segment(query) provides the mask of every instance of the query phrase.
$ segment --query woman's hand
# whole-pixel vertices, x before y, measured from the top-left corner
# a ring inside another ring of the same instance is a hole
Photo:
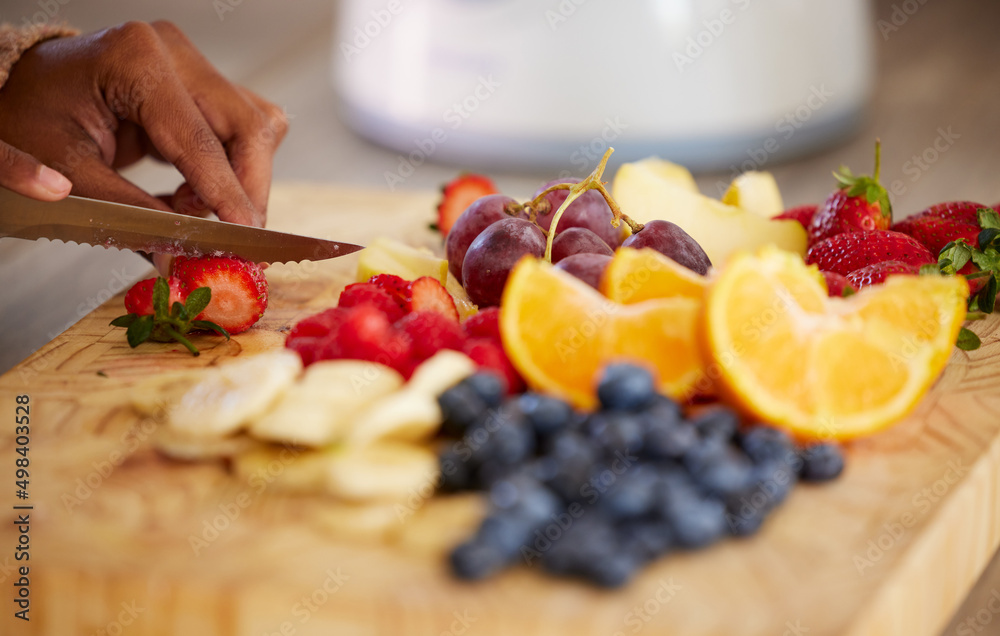
[[[273,155],[287,130],[287,121],[281,109],[223,78],[173,24],[131,22],[93,34],[45,41],[28,50],[14,66],[7,82],[0,91],[0,185],[39,199],[54,200],[69,194],[69,185],[53,168],[70,180],[75,195],[197,215],[213,211],[224,221],[264,226]],[[172,196],[156,198],[121,177],[117,171],[147,155],[174,164],[186,180]]]

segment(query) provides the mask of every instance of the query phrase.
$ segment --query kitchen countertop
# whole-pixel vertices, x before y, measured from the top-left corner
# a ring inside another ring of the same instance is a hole
[[[834,186],[830,171],[843,163],[864,171],[870,167],[872,140],[879,136],[883,145],[882,176],[885,184],[901,183],[892,196],[896,216],[905,216],[938,201],[961,198],[990,203],[1000,202],[1000,181],[996,177],[1000,153],[1000,37],[1000,5],[966,0],[943,2],[878,0],[873,9],[879,80],[862,129],[834,148],[788,163],[762,166],[774,173],[788,206],[821,200]],[[95,1],[59,4],[57,17],[89,31],[129,19],[167,18],[177,23],[225,74],[286,108],[292,127],[275,160],[275,180],[305,180],[385,190],[384,172],[395,168],[397,152],[374,146],[350,133],[339,120],[329,69],[333,46],[331,31],[335,4],[318,0],[299,0],[295,3],[226,3],[232,10],[219,13],[213,3],[176,3],[167,8],[153,0]],[[0,371],[8,369],[108,298],[149,272],[149,263],[133,254],[81,246],[2,239],[0,243],[0,288],[6,292],[0,311]],[[977,632],[985,625],[976,622],[1000,587],[1000,558],[995,558],[943,634],[964,633],[963,624]],[[172,190],[180,180],[174,170],[145,161],[125,171],[127,177],[153,192]],[[462,167],[425,163],[400,187],[433,190]],[[551,175],[537,173],[492,173],[503,191],[523,197]],[[0,19],[18,23],[39,11],[40,3],[16,0],[0,8]],[[702,190],[713,195],[731,174],[698,175]]]

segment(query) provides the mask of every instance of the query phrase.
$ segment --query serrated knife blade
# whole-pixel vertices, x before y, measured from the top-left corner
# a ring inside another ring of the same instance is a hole
[[[180,214],[74,196],[53,202],[37,201],[0,187],[0,236],[34,240],[42,238],[151,253],[169,253],[177,255],[197,256],[221,253],[234,254],[255,262],[279,263],[309,260],[316,261],[345,255],[361,250],[363,246],[188,216]]]

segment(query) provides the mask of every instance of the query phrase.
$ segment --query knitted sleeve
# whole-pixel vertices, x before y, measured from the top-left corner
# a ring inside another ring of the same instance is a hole
[[[0,89],[6,83],[11,69],[24,52],[40,42],[59,37],[78,35],[79,31],[64,25],[50,24],[33,24],[21,27],[16,27],[8,23],[1,23],[0,28]]]

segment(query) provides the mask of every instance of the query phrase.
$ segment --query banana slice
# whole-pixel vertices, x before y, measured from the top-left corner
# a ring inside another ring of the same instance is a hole
[[[325,490],[326,475],[332,456],[331,451],[312,451],[281,446],[267,445],[250,450],[235,457],[233,461],[234,473],[256,490],[272,489],[277,491],[301,494],[323,494]]]
[[[397,504],[381,503],[360,504],[343,502],[333,502],[313,511],[309,519],[323,530],[339,537],[352,540],[385,543],[400,527],[399,520],[395,508]]]
[[[403,530],[398,534],[398,544],[409,552],[428,554],[441,554],[474,534],[488,510],[487,498],[478,493],[462,493],[453,495],[428,497],[422,507],[412,512],[408,507],[404,512],[397,503],[397,515]]]
[[[440,427],[442,414],[437,402],[438,395],[475,371],[475,363],[462,353],[444,349],[422,363],[416,370],[404,388],[384,398],[357,416],[357,420],[346,437],[348,444],[365,445],[380,440],[423,441],[434,435]]]
[[[167,422],[168,426],[191,437],[222,437],[230,435],[241,429],[247,422],[265,412],[274,402],[294,381],[302,369],[301,360],[297,353],[286,350],[252,356],[208,371],[203,379],[183,394],[177,403],[167,410]]]
[[[352,360],[331,360],[317,362],[308,367],[302,379],[287,390],[272,409],[251,422],[249,431],[252,435],[265,440],[311,447],[320,447],[337,441],[352,427],[358,414],[371,405],[401,387],[404,379],[398,372],[386,366],[371,362]]]
[[[376,500],[398,502],[406,500],[423,489],[433,489],[439,477],[438,459],[430,449],[418,445],[384,442],[371,445],[360,447],[345,447],[339,452],[333,454],[327,468],[325,485],[328,492],[343,499],[356,502]]]
[[[470,358],[462,353],[451,350],[441,350],[419,365],[411,377],[407,385],[407,389],[422,392],[436,397],[463,379],[476,371],[476,365]]]
[[[155,448],[167,457],[180,461],[192,462],[235,457],[260,444],[247,436],[222,437],[218,438],[192,437],[168,427],[159,427],[154,434],[152,441]]]
[[[201,368],[157,374],[139,381],[129,389],[129,398],[133,407],[139,415],[156,417],[160,416],[201,378],[204,372]]]
[[[346,437],[346,442],[350,445],[367,445],[381,440],[412,441],[424,440],[434,435],[440,426],[442,419],[442,414],[435,397],[429,394],[408,389],[404,389],[386,397],[368,410],[360,414]]]

